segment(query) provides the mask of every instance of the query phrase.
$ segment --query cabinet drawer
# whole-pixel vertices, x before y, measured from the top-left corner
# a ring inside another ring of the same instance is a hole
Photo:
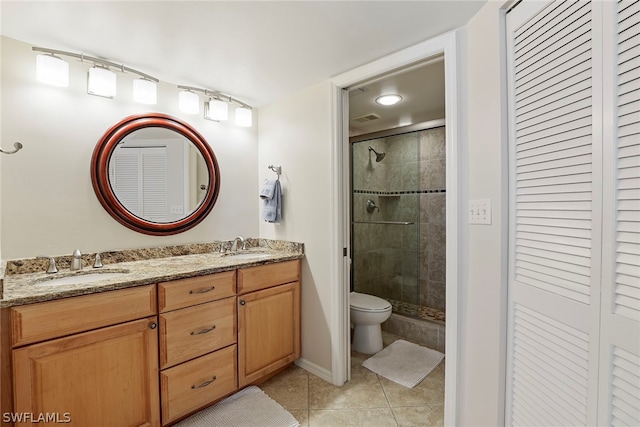
[[[12,346],[18,346],[72,334],[150,316],[156,314],[156,292],[155,285],[148,285],[139,287],[130,288],[58,300],[15,307],[11,309],[12,337]]]
[[[166,368],[224,347],[236,342],[236,320],[235,297],[231,297],[222,300],[160,314],[160,368]]]
[[[236,344],[166,370],[162,371],[160,380],[161,384],[162,420],[163,425],[203,407],[214,401],[235,391],[237,387],[237,355]]]
[[[236,271],[229,271],[220,273],[172,281],[158,284],[158,306],[160,312],[164,312],[229,297],[235,295]]]
[[[238,294],[242,294],[286,283],[299,281],[300,277],[300,260],[294,260],[277,263],[253,267],[238,270]]]

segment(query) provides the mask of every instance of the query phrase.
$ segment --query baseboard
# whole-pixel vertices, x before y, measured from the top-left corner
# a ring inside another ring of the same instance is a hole
[[[313,374],[330,383],[332,383],[332,373],[328,370],[303,358],[298,358],[294,363],[298,366]]]

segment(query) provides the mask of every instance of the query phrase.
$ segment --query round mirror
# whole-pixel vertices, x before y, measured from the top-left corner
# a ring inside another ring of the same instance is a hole
[[[215,155],[203,137],[190,126],[173,117],[157,113],[126,117],[107,131],[95,147],[91,164],[92,183],[99,201],[110,215],[119,222],[132,230],[151,235],[170,235],[188,230],[204,219],[216,202],[220,185],[219,169]]]

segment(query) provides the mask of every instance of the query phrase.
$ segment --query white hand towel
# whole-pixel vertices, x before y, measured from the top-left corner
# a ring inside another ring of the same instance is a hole
[[[265,179],[262,187],[260,191],[259,195],[261,199],[272,199],[274,194],[276,184],[276,180],[273,180]]]

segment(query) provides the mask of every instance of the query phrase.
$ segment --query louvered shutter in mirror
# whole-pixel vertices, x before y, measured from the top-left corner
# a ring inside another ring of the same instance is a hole
[[[167,149],[163,147],[123,147],[115,151],[109,165],[109,177],[114,193],[122,205],[133,214],[148,221],[161,222],[166,222],[168,218],[167,185]]]

